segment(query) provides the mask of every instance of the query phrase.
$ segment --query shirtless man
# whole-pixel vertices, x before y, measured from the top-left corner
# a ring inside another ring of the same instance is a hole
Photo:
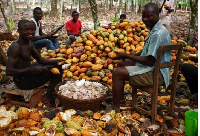
[[[20,20],[18,23],[18,29],[19,37],[16,41],[12,43],[7,52],[8,59],[6,69],[6,74],[9,76],[13,76],[13,79],[15,83],[19,89],[27,90],[35,88],[41,86],[47,82],[50,81],[47,92],[47,97],[51,100],[53,100],[52,92],[54,91],[54,88],[56,84],[62,81],[62,70],[63,69],[59,68],[61,74],[57,75],[52,74],[47,67],[47,65],[52,66],[56,66],[58,67],[57,63],[63,60],[57,59],[52,59],[52,60],[41,57],[39,53],[35,48],[32,42],[31,41],[32,36],[34,35],[35,31],[33,23],[28,20]],[[31,64],[30,56],[31,57],[32,56],[38,62]]]

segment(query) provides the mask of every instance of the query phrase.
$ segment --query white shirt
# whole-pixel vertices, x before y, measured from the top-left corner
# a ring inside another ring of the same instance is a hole
[[[38,20],[39,27],[37,24],[36,20],[33,18],[31,18],[31,22],[32,20],[35,24],[36,28],[35,32],[35,36],[40,36],[39,32],[40,26],[40,22]]]
[[[160,16],[160,17],[162,24],[166,25],[170,25],[171,19],[171,15],[168,11],[168,10],[165,9],[164,6],[163,7],[159,16]],[[175,9],[175,0],[166,0],[166,2],[165,2],[171,9]],[[161,8],[162,5],[164,0],[157,0],[158,7]]]

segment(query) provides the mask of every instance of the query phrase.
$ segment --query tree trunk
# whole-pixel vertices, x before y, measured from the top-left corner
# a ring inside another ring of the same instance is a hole
[[[191,8],[190,16],[190,20],[189,33],[187,39],[187,41],[188,45],[192,45],[193,43],[194,36],[195,30],[195,26],[197,19],[198,14],[197,16],[198,12],[198,0],[190,0],[190,10]]]
[[[80,0],[78,0],[77,3],[77,12],[81,11],[80,10],[80,6],[79,3],[80,5]]]
[[[107,11],[108,5],[108,0],[105,0],[105,1],[104,13],[108,12]]]
[[[34,1],[32,3],[33,7],[35,7],[35,4],[36,0],[32,0]]]
[[[7,32],[10,33],[11,33],[11,31],[8,18],[7,17],[5,14],[5,12],[3,6],[3,1],[0,0],[0,9],[2,14],[4,18],[7,29]]]
[[[79,9],[81,9],[81,0],[79,0],[79,4],[78,2],[79,6]]]
[[[96,31],[99,25],[98,14],[97,7],[96,0],[88,0],[88,1],[90,4],[92,15],[94,24],[94,28]]]
[[[122,4],[123,4],[122,0],[119,0],[119,15],[123,14],[122,13]]]
[[[71,9],[72,11],[73,4],[73,0],[70,0]]]
[[[127,9],[129,12],[130,9],[129,0],[125,0],[127,1]]]
[[[57,13],[57,0],[51,0],[51,9],[50,16],[52,17],[56,17]]]
[[[63,8],[63,0],[60,0],[59,4],[60,2],[59,15],[59,22],[63,21],[62,20],[62,16]]]
[[[131,10],[133,13],[134,9],[134,2],[135,1],[131,0]]]
[[[12,11],[13,15],[16,14],[16,10],[14,9],[16,9],[15,5],[15,1],[14,0],[10,0]]]
[[[26,3],[27,5],[27,9],[30,10],[31,9],[30,6],[30,0],[25,1],[28,3]]]
[[[136,12],[141,13],[142,7],[141,0],[139,0],[138,2],[139,8],[138,6],[138,11]]]
[[[118,10],[118,4],[117,6],[118,2],[115,2],[115,18],[117,18]]]
[[[125,0],[125,14],[127,10],[127,1]]]
[[[114,0],[110,0],[109,6],[109,10],[113,9],[112,8],[112,1]]]
[[[134,0],[135,2],[135,20],[137,20],[137,16],[138,8],[138,1]]]

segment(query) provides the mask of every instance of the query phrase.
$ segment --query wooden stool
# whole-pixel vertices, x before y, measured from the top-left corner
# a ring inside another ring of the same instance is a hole
[[[174,108],[176,93],[176,87],[178,71],[180,58],[182,51],[183,45],[167,45],[163,46],[160,46],[158,52],[155,69],[153,82],[153,86],[135,86],[131,85],[133,89],[133,91],[132,105],[135,110],[138,110],[143,112],[149,115],[151,115],[152,119],[152,123],[156,123],[155,122],[157,115],[157,107],[158,89],[158,83],[159,77],[158,75],[161,68],[172,67],[172,66],[174,67],[174,71],[172,77],[171,98],[170,96],[170,100],[169,111],[172,117],[174,113]],[[139,89],[148,93],[151,94],[151,105],[152,109],[149,111],[146,110],[138,106],[137,101],[137,89]],[[165,51],[169,51],[167,50],[174,50],[178,51],[176,56],[176,60],[175,61],[167,62],[161,62],[162,53]]]
[[[17,92],[15,91],[17,90],[6,90],[4,87],[3,90],[4,91],[6,95],[6,99],[9,100],[7,101],[15,105],[26,106],[24,107],[29,107],[31,108],[36,106],[38,102],[40,102],[42,99],[42,92],[41,88],[38,88],[34,89],[34,91],[31,97],[29,102],[26,102],[23,97],[24,96],[22,96]]]

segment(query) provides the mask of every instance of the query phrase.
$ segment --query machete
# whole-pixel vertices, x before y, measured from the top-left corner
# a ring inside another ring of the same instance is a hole
[[[159,8],[159,13],[160,13],[166,1],[167,0],[164,0],[160,9]]]

